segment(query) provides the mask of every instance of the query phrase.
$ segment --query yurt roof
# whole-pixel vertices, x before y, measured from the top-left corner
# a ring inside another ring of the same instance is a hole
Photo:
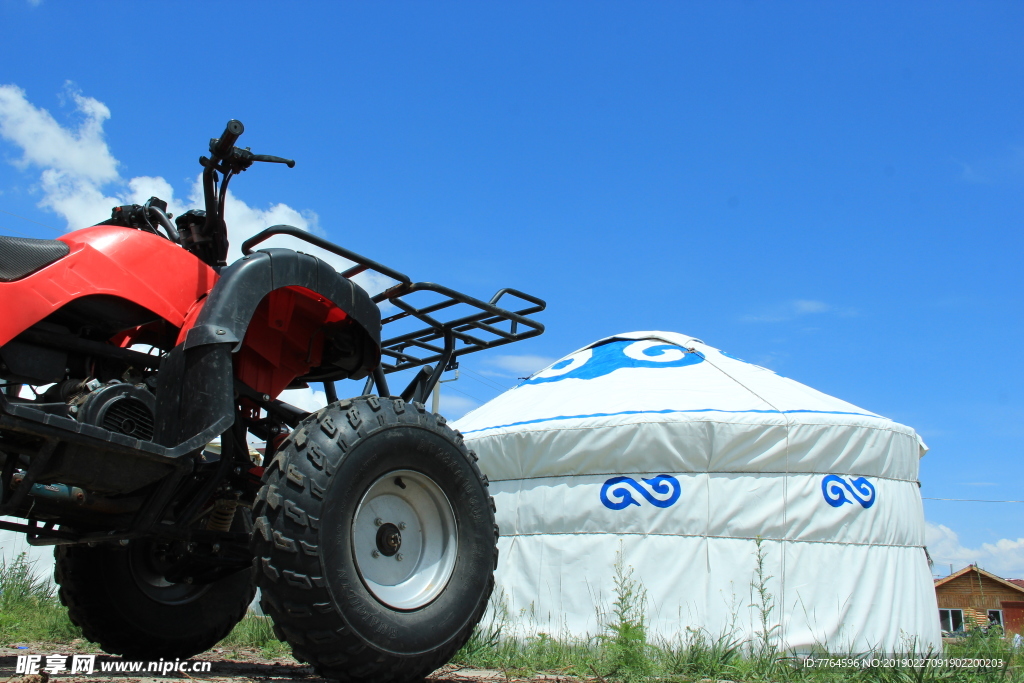
[[[695,420],[714,413],[716,420],[786,424],[816,422],[890,428],[913,433],[911,429],[875,413],[819,391],[770,370],[732,356],[689,335],[663,331],[638,331],[611,335],[580,348],[539,371],[513,389],[466,415],[457,423],[464,434],[485,435],[537,429],[573,428],[576,423],[622,424],[638,420]],[[928,448],[921,442],[921,456]]]

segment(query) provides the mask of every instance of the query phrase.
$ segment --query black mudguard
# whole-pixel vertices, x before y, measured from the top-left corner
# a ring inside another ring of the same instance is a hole
[[[157,419],[154,441],[166,447],[182,446],[187,442],[195,450],[223,433],[234,422],[235,406],[232,354],[239,350],[255,310],[267,294],[282,287],[299,286],[320,294],[346,313],[356,324],[358,333],[362,335],[361,345],[370,349],[356,371],[338,375],[361,378],[380,363],[380,311],[365,290],[339,274],[328,264],[313,256],[284,249],[269,249],[246,256],[223,270],[194,326],[187,334],[185,341],[172,350],[162,363],[157,392]]]
[[[221,278],[213,289],[195,325],[188,333],[184,346],[189,349],[204,345],[231,342],[235,352],[239,348],[254,312],[264,297],[272,291],[283,287],[300,286],[320,294],[335,304],[364,329],[379,349],[381,325],[379,310],[365,290],[339,274],[328,264],[313,256],[285,249],[269,249],[248,255],[221,271]]]

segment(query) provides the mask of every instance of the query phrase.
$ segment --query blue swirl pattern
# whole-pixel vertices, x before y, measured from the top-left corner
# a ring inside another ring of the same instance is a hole
[[[833,474],[824,477],[822,481],[822,492],[826,503],[833,507],[839,507],[846,503],[858,502],[865,509],[872,507],[876,499],[876,488],[864,477],[848,480]]]
[[[662,368],[690,366],[703,362],[703,356],[675,344],[663,343],[655,343],[649,340],[616,340],[587,349],[557,362],[550,367],[527,380],[523,384],[528,385],[549,383],[572,379],[590,380],[602,377],[622,368]]]
[[[600,501],[608,508],[614,510],[620,510],[632,505],[642,505],[632,495],[630,488],[632,488],[651,504],[660,508],[666,508],[677,502],[681,494],[681,486],[678,480],[673,476],[663,474],[641,480],[649,486],[653,494],[631,477],[619,476],[608,479],[603,485],[600,494]]]

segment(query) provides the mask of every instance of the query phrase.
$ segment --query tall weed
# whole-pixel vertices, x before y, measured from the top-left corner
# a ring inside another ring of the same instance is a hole
[[[80,629],[72,624],[65,609],[59,602],[54,584],[46,577],[37,576],[34,570],[34,562],[28,561],[26,553],[20,553],[9,563],[0,560],[0,646],[16,642],[43,641],[65,643],[82,636]]]
[[[754,641],[751,645],[751,659],[756,671],[767,680],[773,676],[778,667],[779,661],[778,632],[781,625],[775,621],[775,598],[768,588],[768,582],[774,577],[767,573],[766,564],[767,552],[762,539],[759,535],[755,540],[755,572],[750,585],[752,605],[757,614],[759,628],[754,635]]]
[[[605,665],[608,675],[629,682],[644,680],[652,674],[654,669],[651,650],[648,644],[646,624],[647,594],[642,584],[633,577],[634,569],[626,565],[621,544],[615,560],[614,590],[615,596],[610,617],[604,621],[605,632],[600,639],[604,647]]]

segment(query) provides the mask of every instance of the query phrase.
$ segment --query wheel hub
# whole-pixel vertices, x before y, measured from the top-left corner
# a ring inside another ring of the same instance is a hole
[[[452,575],[458,550],[458,531],[452,505],[440,486],[428,476],[411,470],[396,470],[379,477],[364,494],[356,510],[352,525],[352,546],[356,567],[363,583],[378,601],[394,609],[415,610],[429,604],[445,589]]]
[[[379,552],[383,555],[389,557],[394,556],[401,547],[401,532],[397,526],[389,522],[381,525],[378,529],[376,537],[376,545]]]
[[[179,550],[171,544],[149,541],[141,541],[130,544],[128,551],[129,566],[136,584],[143,593],[156,602],[168,605],[178,605],[194,601],[210,589],[209,585],[170,582],[166,577],[167,571],[182,559]]]

